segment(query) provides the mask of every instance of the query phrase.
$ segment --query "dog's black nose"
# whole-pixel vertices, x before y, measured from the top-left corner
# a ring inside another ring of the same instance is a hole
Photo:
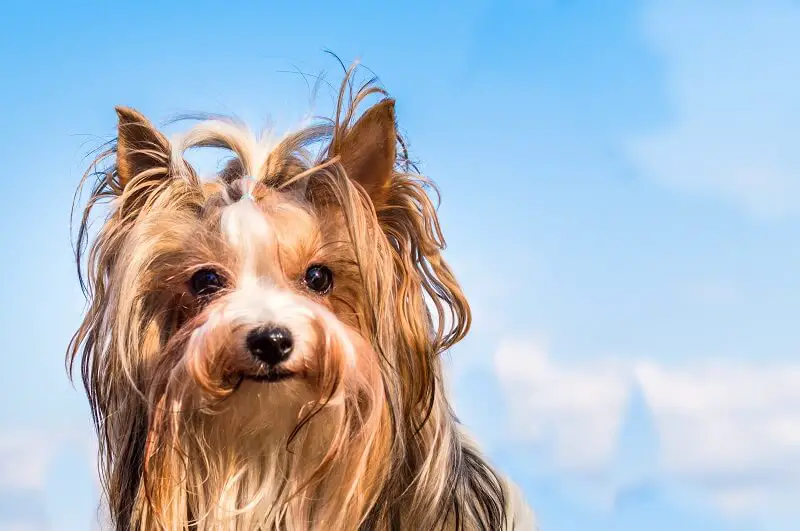
[[[246,339],[247,347],[253,356],[270,365],[276,365],[288,358],[293,348],[293,340],[290,331],[282,327],[264,327],[249,332]]]

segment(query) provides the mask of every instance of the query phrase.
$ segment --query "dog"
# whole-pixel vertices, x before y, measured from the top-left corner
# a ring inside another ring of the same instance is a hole
[[[533,530],[534,516],[515,485],[490,465],[455,417],[444,390],[441,355],[464,337],[471,325],[470,306],[442,254],[444,243],[431,194],[436,189],[412,164],[395,122],[394,100],[373,81],[356,87],[353,67],[345,72],[333,118],[307,125],[275,142],[255,135],[235,119],[208,116],[171,141],[136,110],[118,106],[118,137],[95,158],[80,185],[91,190],[80,217],[76,250],[80,281],[89,305],[66,353],[70,374],[78,361],[99,441],[99,466],[111,523],[116,529],[201,530]],[[226,165],[211,178],[202,178],[185,157],[188,149],[218,147],[231,153]],[[101,225],[93,234],[90,225],[100,212]],[[378,100],[359,114],[368,99]]]

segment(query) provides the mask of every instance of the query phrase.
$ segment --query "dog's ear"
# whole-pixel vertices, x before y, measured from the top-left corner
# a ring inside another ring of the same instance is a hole
[[[132,179],[147,172],[162,173],[169,168],[170,147],[167,138],[154,127],[151,122],[140,113],[132,108],[117,106],[116,111],[118,116],[117,169],[120,184],[123,189]]]
[[[381,205],[387,197],[395,162],[397,137],[395,120],[394,99],[385,99],[367,110],[350,129],[338,146],[334,155],[339,155],[349,178],[359,183],[369,195],[376,207]]]

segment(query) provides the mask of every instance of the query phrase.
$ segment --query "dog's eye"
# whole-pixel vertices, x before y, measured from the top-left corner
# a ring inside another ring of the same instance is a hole
[[[312,265],[306,270],[304,281],[307,287],[314,292],[321,294],[325,294],[329,292],[333,283],[333,273],[327,266],[321,265]]]
[[[205,296],[212,295],[225,285],[222,278],[216,271],[209,269],[201,269],[193,274],[190,280],[190,288],[194,295],[199,296]]]

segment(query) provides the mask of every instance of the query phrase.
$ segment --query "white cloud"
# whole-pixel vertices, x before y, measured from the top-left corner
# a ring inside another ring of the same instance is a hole
[[[30,489],[40,489],[44,487],[46,473],[52,458],[61,441],[61,437],[40,433],[16,431],[12,432],[0,433],[0,487],[7,488]]]
[[[51,517],[47,494],[48,488],[52,486],[53,470],[64,464],[62,451],[72,445],[87,451],[85,463],[87,467],[95,460],[94,454],[90,456],[88,452],[97,448],[92,436],[87,432],[76,427],[70,427],[62,429],[7,429],[0,432],[0,531],[39,531],[53,528],[50,524]],[[76,493],[85,493],[87,485],[83,483],[85,476],[72,477]],[[79,495],[76,503],[82,502]],[[94,467],[92,477],[96,476]],[[78,512],[84,507],[78,506]],[[70,513],[68,517],[75,516]]]
[[[48,531],[48,527],[35,522],[17,521],[12,522],[4,522],[0,523],[0,531]]]
[[[46,504],[42,492],[30,489],[12,489],[0,488],[0,531],[32,530],[41,531],[51,529],[51,520],[47,513]]]
[[[565,366],[553,363],[540,343],[529,341],[503,343],[494,354],[494,369],[506,392],[517,437],[537,442],[549,447],[556,462],[561,468],[585,471],[595,471],[607,465],[613,454],[622,413],[628,394],[627,374],[613,363],[605,363]]]
[[[800,63],[795,59],[800,51],[800,4],[787,0],[713,1],[709,2],[652,0],[644,12],[644,30],[649,41],[663,59],[673,121],[667,128],[631,142],[628,147],[633,160],[646,175],[676,189],[709,196],[720,196],[756,215],[771,217],[800,213],[800,154],[797,130],[800,114],[797,96],[800,92]]]
[[[97,442],[92,432],[81,427],[72,426],[68,427],[52,427],[48,429],[7,429],[0,431],[0,488],[28,489],[37,490],[44,487],[47,472],[57,452],[68,444],[74,443],[86,451],[87,463],[93,465],[93,471],[96,467],[97,451]]]
[[[726,511],[760,510],[767,502],[774,503],[789,494],[800,495],[800,365],[763,365],[730,362],[670,368],[648,362],[638,365],[636,372],[647,401],[653,413],[661,441],[661,454],[666,473],[703,489]]]
[[[670,367],[654,361],[634,361],[624,364],[614,360],[600,359],[592,363],[556,363],[539,341],[507,341],[498,346],[493,359],[495,372],[506,396],[515,439],[544,450],[566,476],[604,470],[612,472],[619,433],[633,383],[641,388],[658,437],[656,474],[664,480],[690,488],[725,513],[755,515],[775,510],[790,508],[800,494],[800,365],[744,363],[727,360]]]
[[[87,463],[96,461],[96,441],[89,432],[72,427],[62,429],[56,428],[48,429],[7,429],[0,432],[0,489],[20,489],[39,490],[44,487],[47,472],[58,450],[71,443],[76,443],[87,451]]]

